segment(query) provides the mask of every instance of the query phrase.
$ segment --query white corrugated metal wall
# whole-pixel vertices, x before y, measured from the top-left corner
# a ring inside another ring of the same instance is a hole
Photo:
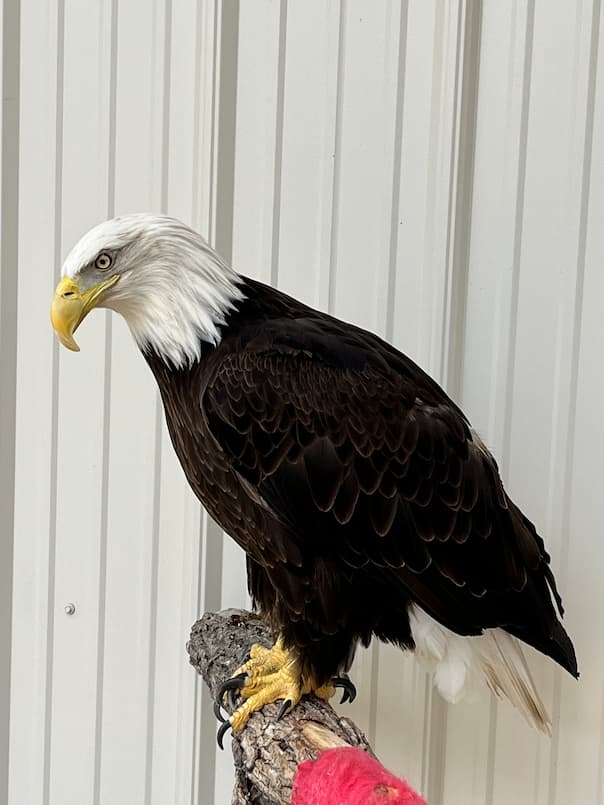
[[[146,209],[165,210],[199,227],[239,269],[389,337],[445,384],[497,454],[511,493],[546,533],[582,666],[579,685],[537,657],[530,656],[556,723],[552,740],[536,736],[510,707],[488,699],[446,708],[411,658],[380,645],[359,656],[354,674],[360,697],[347,711],[366,729],[382,760],[426,792],[431,805],[602,803],[603,798],[604,648],[600,635],[604,607],[602,525],[597,515],[601,475],[596,457],[604,443],[599,402],[603,390],[604,328],[600,312],[604,289],[604,67],[599,58],[600,0],[340,0],[21,0],[19,237],[17,338],[4,312],[0,322],[2,356],[18,356],[15,500],[10,805],[229,803],[230,753],[214,754],[215,726],[204,691],[187,664],[183,642],[201,610],[246,603],[241,553],[201,513],[173,458],[153,383],[121,320],[93,315],[81,330],[81,354],[60,353],[48,327],[48,304],[63,254],[86,227],[115,213]],[[3,247],[2,292],[16,272]],[[5,407],[0,431],[11,418]]]
[[[17,193],[18,133],[18,19],[17,8],[5,1],[0,10],[0,61],[3,65],[0,83],[2,87],[2,101],[0,116],[0,370],[0,802],[6,802],[8,794],[8,762],[10,733],[9,726],[10,697],[12,588],[15,431],[16,319],[17,282],[16,261],[17,233],[17,206],[15,202]]]

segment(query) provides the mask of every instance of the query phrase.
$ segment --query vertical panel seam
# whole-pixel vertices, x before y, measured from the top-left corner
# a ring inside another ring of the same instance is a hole
[[[195,10],[195,41],[193,87],[193,129],[191,162],[192,166],[191,177],[191,211],[192,227],[200,228],[199,212],[200,206],[199,202],[200,194],[199,184],[201,178],[199,165],[200,161],[200,125],[201,103],[201,60],[202,56],[201,35],[202,5],[204,0],[197,0]]]
[[[110,72],[109,79],[109,131],[108,154],[108,194],[107,203],[108,215],[112,218],[115,214],[116,170],[117,106],[117,59],[118,37],[118,0],[111,0],[110,58],[109,63]]]
[[[504,478],[509,475],[511,430],[515,368],[515,358],[517,337],[520,264],[523,239],[523,223],[527,157],[528,153],[528,127],[532,66],[532,60],[535,8],[535,0],[528,0],[523,77],[519,159],[516,198],[511,289],[511,317],[508,347],[508,363],[506,375],[506,396],[504,409],[503,446],[502,466]]]
[[[164,11],[164,53],[163,68],[164,72],[163,89],[162,118],[161,150],[160,211],[165,214],[167,210],[169,179],[170,120],[171,100],[172,23],[172,0],[164,0],[165,4]]]
[[[222,0],[215,0],[214,5],[213,32],[212,87],[210,161],[209,165],[210,175],[210,191],[208,201],[208,240],[216,246],[216,223],[218,204],[217,178],[218,170],[218,143],[219,111],[217,104],[220,86],[220,73],[219,66],[221,18],[217,4]],[[227,255],[222,255],[224,259]]]
[[[216,160],[215,242],[214,246],[226,261],[231,265],[233,253],[234,199],[236,111],[237,104],[239,0],[221,4],[220,48],[218,121]]]
[[[192,195],[191,214],[193,227],[203,229],[208,241],[212,240],[213,225],[212,216],[214,193],[214,174],[216,86],[216,75],[217,15],[216,0],[212,3],[214,12],[212,20],[212,67],[210,119],[209,159],[208,220],[201,222],[200,183],[203,174],[200,169],[201,151],[201,130],[202,90],[201,70],[203,50],[202,41],[207,42],[207,36],[202,37],[202,20],[207,21],[203,13],[204,6],[211,0],[197,0],[196,11],[194,72],[193,81],[194,91],[192,175]],[[190,759],[190,769],[188,777],[189,797],[189,805],[194,805],[197,798],[197,776],[200,766],[199,762],[201,729],[201,694],[199,678],[196,674],[193,681],[192,702],[193,716],[191,724]],[[199,507],[198,512],[197,545],[197,568],[194,578],[195,611],[200,612],[202,571],[202,552],[201,548],[203,511]],[[178,802],[178,790],[174,791],[174,798]]]
[[[153,747],[155,735],[155,698],[157,641],[159,558],[159,525],[161,501],[162,439],[162,414],[161,403],[158,395],[156,395],[155,404],[155,453],[152,496],[153,503],[152,512],[152,531],[150,565],[149,604],[148,680],[147,685],[147,722],[145,760],[145,803],[152,803],[153,765]]]
[[[195,673],[193,699],[193,709],[194,713],[193,728],[193,738],[191,748],[190,805],[196,805],[197,795],[200,782],[200,774],[201,768],[200,757],[202,746],[202,732],[201,728],[202,714],[202,697],[203,683],[198,674]],[[203,537],[203,519],[207,516],[201,506],[198,506],[198,531],[197,536],[199,545],[197,555],[197,569],[196,578],[197,582],[196,595],[196,613],[201,612],[202,602],[203,552],[201,546],[201,541]]]
[[[443,312],[445,323],[441,335],[440,365],[441,369],[441,379],[449,392],[456,396],[450,386],[454,382],[449,364],[451,357],[453,330],[452,290],[455,280],[454,275],[456,267],[454,258],[457,224],[458,220],[462,217],[458,208],[461,204],[458,196],[460,179],[463,173],[463,165],[460,165],[463,150],[461,140],[463,123],[461,113],[464,91],[464,63],[469,45],[462,31],[471,15],[465,0],[460,0],[457,7],[457,16],[453,97],[453,120],[449,153],[449,180],[447,206],[445,259],[445,269],[443,290]]]
[[[58,341],[53,342],[51,394],[51,434],[50,445],[49,534],[46,654],[46,681],[44,723],[44,760],[42,797],[44,805],[49,805],[51,772],[50,765],[52,725],[53,658],[55,598],[55,574],[57,527],[58,463],[58,415],[59,393],[59,356]],[[62,241],[63,120],[65,8],[63,0],[57,0],[56,71],[55,151],[54,202],[55,211],[54,226],[54,263],[55,277],[57,281],[60,273]]]
[[[420,776],[422,791],[427,792],[429,784],[429,763],[430,735],[427,726],[430,722],[430,715],[432,699],[435,694],[434,686],[429,675],[425,672],[423,682],[423,723],[424,727],[422,731],[421,772]],[[439,805],[439,803],[434,803],[434,805]]]
[[[100,799],[102,752],[102,732],[104,693],[104,665],[106,610],[107,551],[108,525],[110,441],[112,372],[112,319],[108,310],[105,315],[105,361],[104,384],[102,448],[101,509],[99,560],[99,589],[97,639],[97,681],[94,746],[93,805],[99,805]],[[109,76],[109,128],[107,162],[107,211],[110,218],[115,215],[115,198],[117,87],[118,0],[111,0]]]
[[[456,88],[458,123],[455,134],[453,157],[456,173],[449,223],[453,217],[452,250],[448,283],[449,304],[446,311],[449,318],[446,372],[447,388],[458,400],[461,392],[461,378],[463,365],[470,252],[475,152],[476,146],[477,112],[480,71],[480,57],[482,17],[482,0],[465,3],[465,18],[463,24],[463,55],[460,67],[461,75],[455,76],[460,85]]]
[[[400,198],[402,181],[402,140],[405,94],[408,8],[408,0],[403,0],[400,16],[399,33],[399,45],[397,75],[393,171],[390,242],[389,246],[388,289],[385,336],[389,342],[393,340],[397,271],[397,258],[399,235]]]
[[[280,217],[282,182],[283,141],[284,131],[284,106],[285,84],[285,69],[287,38],[287,22],[288,0],[280,0],[279,34],[278,51],[277,80],[276,116],[275,125],[275,148],[273,192],[271,262],[270,281],[274,287],[278,284],[280,238]]]
[[[145,757],[144,803],[152,802],[153,784],[153,750],[155,735],[155,692],[157,669],[157,642],[159,559],[159,546],[161,499],[162,451],[162,411],[159,393],[156,389],[155,396],[154,447],[154,460],[152,490],[152,518],[150,564],[148,645],[147,711],[146,716],[147,723]],[[172,62],[172,0],[164,0],[163,59],[163,91],[161,125],[161,166],[160,189],[160,211],[165,214],[167,210],[169,182],[170,128]],[[157,14],[153,22],[157,25]]]
[[[334,162],[332,186],[331,233],[330,252],[329,261],[328,312],[333,314],[335,309],[336,293],[336,277],[338,253],[339,219],[340,178],[341,168],[341,155],[342,133],[344,66],[346,34],[347,0],[340,0],[340,6],[336,86],[336,103],[334,145]]]

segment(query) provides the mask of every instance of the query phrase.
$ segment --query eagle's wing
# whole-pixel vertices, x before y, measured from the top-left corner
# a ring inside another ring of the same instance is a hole
[[[218,365],[201,401],[211,431],[242,480],[243,488],[267,506],[292,540],[292,556],[325,556],[346,567],[382,575],[385,583],[401,582],[414,600],[440,622],[461,633],[476,634],[484,627],[508,625],[525,639],[524,630],[535,631],[534,646],[556,623],[548,586],[557,596],[543,543],[534,528],[505,494],[495,461],[443,390],[411,361],[380,340],[357,329],[334,333],[323,320],[281,321],[267,325],[259,332],[240,336]],[[266,535],[258,535],[267,563],[272,561]]]

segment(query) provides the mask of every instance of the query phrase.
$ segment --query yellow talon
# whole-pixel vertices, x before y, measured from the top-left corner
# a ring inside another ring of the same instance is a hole
[[[301,676],[297,654],[285,648],[280,637],[270,650],[258,644],[251,647],[250,659],[235,671],[234,675],[247,674],[247,681],[239,692],[245,702],[231,715],[230,722],[234,733],[242,730],[251,715],[265,705],[281,700],[289,704],[284,712],[290,712],[305,694],[312,692],[315,687],[310,680]]]
[[[336,689],[334,685],[329,682],[312,691],[317,697],[327,701],[333,697],[336,693]]]
[[[250,661],[262,657],[272,650],[260,644],[253,644],[250,650]]]
[[[336,686],[345,688],[342,703],[346,700],[353,701],[356,694],[355,688],[346,675],[334,677],[330,682],[319,683],[311,676],[303,675],[300,669],[301,665],[299,657],[295,651],[284,647],[283,641],[280,637],[271,649],[255,643],[250,650],[250,659],[236,670],[233,676],[220,687],[214,706],[214,711],[217,717],[222,723],[217,734],[218,745],[222,750],[224,736],[230,727],[235,732],[241,732],[252,714],[264,706],[281,700],[283,703],[277,719],[292,711],[303,695],[313,693],[326,701],[336,693]],[[227,720],[223,719],[220,712],[223,697],[227,692],[237,690],[244,701]]]

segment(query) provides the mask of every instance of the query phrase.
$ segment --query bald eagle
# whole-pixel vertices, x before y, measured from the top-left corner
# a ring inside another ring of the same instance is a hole
[[[413,361],[374,334],[309,307],[279,291],[235,272],[189,227],[170,217],[141,214],[125,216],[100,224],[84,235],[66,258],[51,307],[52,324],[64,346],[77,351],[73,333],[93,307],[111,308],[125,319],[159,386],[172,443],[191,487],[213,518],[246,552],[249,591],[256,606],[272,625],[276,639],[273,649],[253,647],[250,658],[224,689],[240,687],[243,702],[225,724],[241,730],[252,712],[270,701],[283,700],[282,713],[292,708],[304,693],[333,694],[332,680],[348,670],[358,643],[368,645],[373,636],[413,651],[431,666],[436,687],[449,702],[459,700],[473,678],[482,678],[494,693],[507,696],[538,729],[549,732],[550,721],[523,656],[520,641],[529,644],[578,677],[574,648],[559,619],[563,609],[542,537],[505,492],[495,460],[454,401]]]

